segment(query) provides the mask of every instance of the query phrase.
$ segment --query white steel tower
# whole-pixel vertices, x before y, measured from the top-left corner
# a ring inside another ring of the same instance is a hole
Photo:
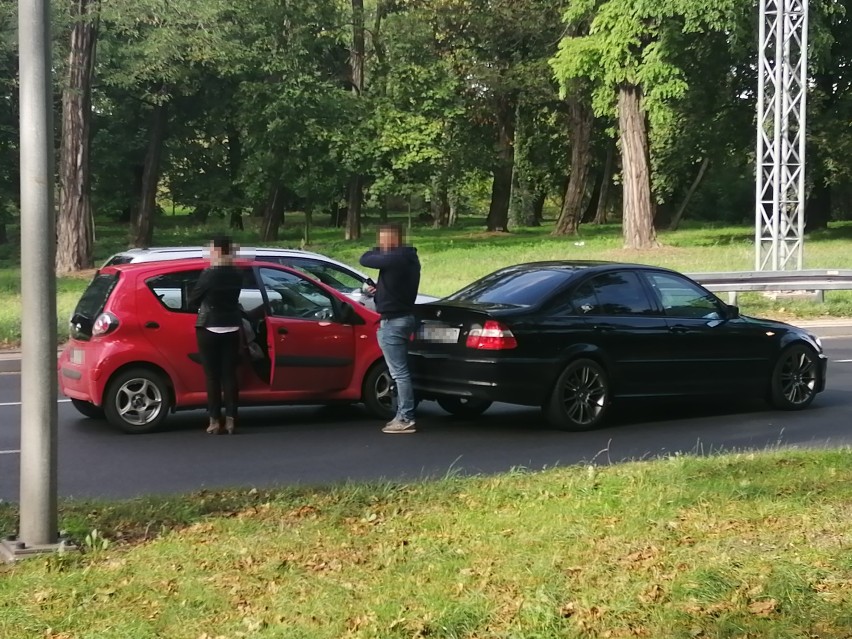
[[[808,0],[760,0],[757,136],[755,255],[757,271],[802,269],[805,190],[805,139],[807,76]]]

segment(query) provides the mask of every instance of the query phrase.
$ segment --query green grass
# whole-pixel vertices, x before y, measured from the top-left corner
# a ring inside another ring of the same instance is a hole
[[[596,259],[619,260],[661,265],[685,272],[753,270],[753,229],[746,227],[689,226],[675,233],[663,232],[659,236],[664,247],[651,251],[623,251],[620,226],[612,225],[583,227],[579,236],[567,238],[550,236],[551,224],[535,229],[520,229],[508,234],[483,233],[481,218],[463,218],[458,228],[437,230],[420,226],[414,228],[409,240],[418,247],[423,267],[422,292],[446,296],[474,279],[503,266],[526,261],[554,259]],[[783,301],[773,302],[760,295],[742,295],[739,302],[745,312],[781,318],[852,317],[852,292],[827,292],[825,304]],[[15,344],[20,340],[20,290],[17,246],[0,247],[0,292],[5,303],[0,308],[0,343]],[[812,234],[806,239],[805,268],[852,268],[852,253],[848,250],[852,237],[852,223],[833,223],[831,229]],[[196,245],[205,243],[213,233],[227,229],[219,221],[210,226],[194,226],[187,216],[167,216],[159,220],[154,245]],[[355,265],[361,253],[374,240],[374,227],[367,223],[361,242],[343,242],[341,229],[316,226],[310,248]],[[66,334],[66,323],[91,274],[87,272],[80,277],[60,278],[58,284],[58,323],[61,335]],[[127,246],[126,229],[115,225],[102,225],[98,228],[96,263]],[[302,217],[289,213],[277,246],[300,247],[302,235]],[[244,245],[258,245],[257,230],[250,219],[245,230],[235,236]]]
[[[581,466],[535,473],[515,472],[500,477],[446,478],[434,482],[338,486],[322,489],[210,493],[108,504],[69,502],[62,506],[62,523],[81,536],[95,527],[114,543],[106,550],[94,543],[81,555],[51,556],[0,569],[0,637],[149,638],[465,638],[469,639],[643,637],[841,638],[852,633],[852,560],[849,521],[852,498],[852,452],[840,451],[780,451],[701,458],[686,456],[609,467]],[[14,521],[14,511],[0,506],[0,525]]]

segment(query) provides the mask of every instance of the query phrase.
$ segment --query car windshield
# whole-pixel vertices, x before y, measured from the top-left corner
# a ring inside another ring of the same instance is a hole
[[[560,268],[544,268],[536,270],[519,270],[509,269],[496,272],[478,280],[450,296],[446,299],[453,301],[469,302],[479,304],[492,304],[526,306],[538,303],[571,279],[574,275],[574,271]]]

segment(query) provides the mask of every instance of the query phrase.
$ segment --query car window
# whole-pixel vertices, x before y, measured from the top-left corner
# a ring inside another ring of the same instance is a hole
[[[334,264],[307,258],[299,258],[281,257],[279,263],[295,269],[309,277],[341,292],[348,293],[360,289],[364,281],[352,273]]]
[[[666,315],[671,317],[717,320],[722,318],[718,300],[711,294],[694,283],[685,278],[670,274],[653,272],[646,274],[652,289],[658,297]]]
[[[571,303],[576,313],[583,315],[645,315],[655,313],[654,309],[639,278],[635,273],[628,271],[618,271],[599,275],[578,287],[572,294]]]
[[[194,312],[194,309],[190,309],[188,303],[189,296],[200,276],[202,269],[168,273],[148,278],[145,282],[148,288],[163,306],[171,311],[185,313]]]
[[[173,312],[186,313],[196,313],[197,309],[189,307],[188,299],[200,276],[202,269],[163,274],[147,279],[145,284],[163,306]],[[245,311],[251,311],[263,304],[263,297],[252,272],[248,269],[242,269],[243,279],[243,287],[240,294],[240,303]]]
[[[508,270],[499,271],[480,279],[450,296],[446,299],[457,301],[463,301],[484,304],[499,304],[525,306],[533,305],[542,301],[575,275],[573,271],[562,269],[543,269],[518,271]]]
[[[278,317],[325,320],[331,320],[334,315],[334,306],[332,296],[309,280],[292,273],[275,269],[261,268],[259,274],[267,296],[271,315]]]

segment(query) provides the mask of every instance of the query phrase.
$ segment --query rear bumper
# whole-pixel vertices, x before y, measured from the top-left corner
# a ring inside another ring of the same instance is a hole
[[[62,351],[58,360],[57,367],[59,390],[67,397],[80,400],[97,405],[102,403],[103,388],[106,382],[101,363],[103,351],[94,344],[70,340]]]
[[[540,361],[519,359],[479,357],[475,358],[460,358],[445,356],[410,353],[410,361],[414,390],[420,398],[431,399],[440,396],[452,396],[481,399],[490,401],[533,406],[541,405],[549,393],[551,381],[550,367]]]

